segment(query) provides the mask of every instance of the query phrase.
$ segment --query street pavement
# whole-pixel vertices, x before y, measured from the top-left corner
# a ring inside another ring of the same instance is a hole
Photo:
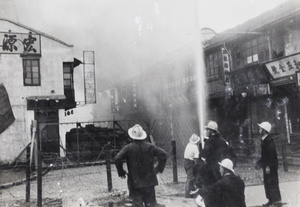
[[[281,189],[283,207],[300,207],[300,181],[291,181],[289,182],[280,183],[280,191]],[[196,207],[195,199],[188,199],[184,198],[184,193],[180,194],[161,194],[157,195],[157,199],[158,203],[163,204],[167,207]],[[262,206],[262,204],[267,202],[265,196],[264,189],[263,185],[258,185],[254,186],[246,186],[245,192],[246,202],[247,207],[255,207]],[[123,204],[110,204],[112,205],[105,204],[101,205],[94,203],[90,203],[80,204],[80,202],[75,202],[72,207],[80,206],[100,207],[131,206],[125,203]],[[7,204],[1,207],[19,206],[20,207],[36,207],[36,204],[28,204],[20,202],[16,203]],[[52,204],[47,205],[43,205],[43,207],[47,206],[52,207],[57,207],[61,206],[65,207],[61,202],[56,205],[52,202]]]
[[[282,198],[283,207],[299,207],[300,205],[300,181],[292,181],[288,182],[280,183],[280,187]],[[245,192],[246,202],[246,206],[249,207],[258,207],[267,202],[267,200],[265,197],[265,193],[263,185],[257,185],[253,186],[246,186]],[[160,204],[164,204],[168,207],[196,207],[195,200],[196,199],[186,199],[182,196],[184,195],[178,196],[158,196],[157,200]]]
[[[122,201],[122,197],[127,190],[127,186],[126,179],[120,179],[117,175],[116,169],[112,165],[112,170],[113,192],[107,192],[107,177],[105,164],[101,166],[95,166],[76,168],[68,168],[57,170],[52,170],[43,177],[43,207],[89,207],[105,207],[128,206],[127,203],[111,204],[107,204],[108,201]],[[156,188],[158,203],[167,205],[165,207],[196,207],[195,199],[188,199],[184,198],[184,188],[186,176],[183,168],[178,167],[178,182],[173,182],[172,167],[167,167],[163,173],[158,175],[159,184]],[[300,207],[300,184],[299,167],[290,167],[289,172],[284,172],[281,168],[279,171],[280,188],[282,196],[283,207]],[[238,172],[245,181],[246,185],[245,194],[247,207],[253,207],[260,206],[267,201],[261,179],[260,171],[255,171],[251,168],[244,167]],[[31,182],[31,202],[28,204],[25,203],[25,183],[16,185],[12,184],[11,186],[0,189],[0,207],[36,207],[36,197],[37,182],[35,180]],[[255,181],[256,185],[250,184],[251,179]]]

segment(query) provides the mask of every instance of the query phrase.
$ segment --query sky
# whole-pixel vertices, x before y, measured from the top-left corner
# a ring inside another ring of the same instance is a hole
[[[83,51],[94,51],[98,91],[111,87],[121,80],[139,73],[154,64],[169,57],[172,52],[189,44],[197,44],[200,37],[199,32],[202,27],[209,27],[218,33],[234,27],[288,0],[0,0],[0,17],[15,21],[57,38],[69,44],[74,45],[74,53],[76,58],[83,61]]]
[[[199,28],[208,27],[218,32],[234,27],[287,0],[168,0],[0,0],[0,17],[7,18],[48,34],[60,39],[74,46],[77,58],[82,60],[82,54],[85,49],[95,51],[96,67],[103,78],[107,74],[117,75],[121,73],[125,76],[130,73],[135,73],[164,58],[170,52],[199,38]]]

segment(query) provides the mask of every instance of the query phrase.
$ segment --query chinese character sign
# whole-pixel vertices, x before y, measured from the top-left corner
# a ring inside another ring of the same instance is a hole
[[[223,67],[223,69],[225,73],[229,73],[230,71],[230,67],[229,63],[230,64],[229,60],[229,56],[228,52],[225,48],[221,48],[222,50]]]
[[[85,97],[85,103],[89,104],[94,103],[96,103],[96,94],[95,75],[94,54],[94,52],[88,51],[84,51],[84,79]]]
[[[300,54],[295,54],[297,55],[290,56],[273,62],[267,63],[266,62],[266,66],[268,70],[274,79],[275,79],[291,75],[295,74],[298,71],[300,71]]]
[[[40,35],[34,34],[30,32],[26,34],[24,33],[0,32],[0,36],[2,39],[2,45],[0,45],[0,54],[39,54],[41,53],[40,40]]]

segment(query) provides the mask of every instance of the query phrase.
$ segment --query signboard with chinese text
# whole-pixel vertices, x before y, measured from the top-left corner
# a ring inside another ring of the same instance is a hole
[[[300,71],[300,53],[294,55],[268,63],[265,64],[269,72],[274,79],[280,78],[292,75],[296,73],[298,71]]]
[[[223,67],[223,69],[225,73],[229,73],[230,71],[229,55],[227,50],[224,48],[221,49],[222,53]]]
[[[2,40],[0,44],[0,54],[41,54],[41,44],[40,35],[36,34],[32,34],[31,32],[27,33],[22,33],[4,32],[0,32],[0,36]]]
[[[96,95],[95,76],[95,69],[94,56],[94,52],[92,51],[84,51],[83,55],[84,57],[84,81],[85,99],[85,103],[89,104],[96,103]]]
[[[254,95],[256,96],[261,95],[266,95],[270,94],[270,85],[268,84],[257,84],[259,85],[254,85],[253,87],[254,91]]]

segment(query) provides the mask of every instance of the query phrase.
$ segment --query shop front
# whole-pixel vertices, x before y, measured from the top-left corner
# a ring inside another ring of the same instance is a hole
[[[265,64],[267,70],[271,77],[270,83],[272,88],[273,94],[276,123],[275,129],[277,132],[282,134],[282,138],[285,143],[287,143],[288,149],[290,153],[294,154],[300,151],[300,104],[299,106],[300,98],[299,88],[300,86],[300,53],[296,53],[289,56],[284,57]]]

